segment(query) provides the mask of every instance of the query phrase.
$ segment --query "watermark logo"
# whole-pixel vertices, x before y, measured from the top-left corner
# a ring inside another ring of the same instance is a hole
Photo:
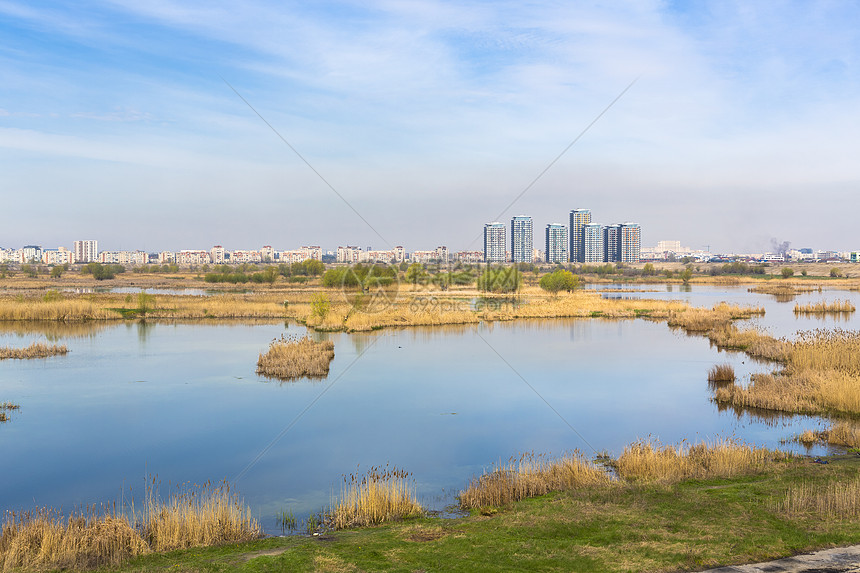
[[[341,299],[351,307],[351,311],[367,313],[377,313],[390,309],[397,301],[400,296],[401,284],[398,267],[394,265],[378,264],[372,264],[364,265],[362,263],[328,270],[323,278],[323,286],[338,288]]]

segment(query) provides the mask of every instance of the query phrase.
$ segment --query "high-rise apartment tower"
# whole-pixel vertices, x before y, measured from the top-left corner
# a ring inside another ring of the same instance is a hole
[[[570,212],[570,220],[569,233],[570,247],[569,254],[571,262],[585,262],[584,253],[583,226],[591,223],[591,211],[588,209],[575,209]]]
[[[553,223],[546,226],[546,263],[565,263],[569,261],[568,247],[569,243],[568,229],[565,225],[557,223]]]
[[[603,225],[596,224],[586,224],[582,226],[583,244],[583,262],[588,263],[596,263],[603,262],[604,253],[603,244]]]
[[[506,226],[500,222],[485,223],[484,230],[484,261],[490,263],[506,261]]]
[[[514,216],[511,221],[511,247],[512,261],[515,263],[529,263],[533,262],[533,225],[532,218],[528,216]]]
[[[636,263],[640,262],[641,231],[639,224],[628,222],[620,225],[620,261],[627,263]]]
[[[98,262],[98,242],[95,240],[83,240],[81,241],[74,241],[73,247],[75,262],[79,263]]]

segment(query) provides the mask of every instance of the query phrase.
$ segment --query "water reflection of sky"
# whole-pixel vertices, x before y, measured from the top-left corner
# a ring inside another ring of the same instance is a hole
[[[641,320],[559,319],[382,331],[356,334],[314,333],[315,337],[334,340],[336,355],[327,381],[282,383],[267,381],[254,374],[257,355],[282,332],[303,334],[303,327],[265,320],[257,324],[132,322],[61,330],[54,326],[0,327],[0,345],[23,345],[43,336],[64,341],[71,353],[47,360],[0,362],[0,398],[21,404],[10,423],[0,425],[0,459],[15,461],[13,470],[0,472],[3,510],[45,505],[65,508],[119,497],[122,487],[141,492],[146,474],[157,474],[164,484],[236,478],[271,443],[270,449],[239,479],[238,488],[271,530],[275,511],[287,508],[302,514],[328,503],[343,474],[389,462],[412,472],[425,500],[441,508],[474,475],[496,461],[524,451],[552,452],[605,450],[617,454],[626,443],[653,435],[664,442],[732,435],[771,447],[802,429],[822,427],[815,418],[762,416],[719,410],[711,401],[705,373],[714,363],[730,362],[742,378],[771,368],[740,353],[718,352],[706,339],[671,330],[663,323]],[[748,294],[745,288],[695,287],[689,292],[667,292],[663,295],[708,307],[722,300],[766,306],[767,314],[758,322],[780,335],[814,324],[832,326],[834,322],[794,318],[793,303],[776,303],[770,296]],[[856,299],[856,293],[826,292],[809,295],[813,302],[825,297]],[[313,406],[273,445],[272,441],[315,399]],[[852,319],[842,327],[857,328]]]

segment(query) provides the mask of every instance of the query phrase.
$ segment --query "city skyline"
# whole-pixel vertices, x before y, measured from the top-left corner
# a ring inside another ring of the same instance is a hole
[[[95,232],[106,246],[160,251],[173,245],[333,243],[391,248],[396,243],[433,246],[443,239],[455,250],[481,247],[470,221],[498,221],[527,210],[537,222],[558,220],[553,206],[573,196],[615,222],[632,211],[652,239],[679,238],[692,247],[725,252],[764,252],[773,241],[851,249],[844,236],[853,223],[850,203],[860,183],[856,159],[860,63],[853,56],[860,47],[860,7],[849,3],[695,4],[655,2],[603,5],[434,2],[306,5],[263,2],[246,5],[173,1],[124,5],[92,0],[72,5],[11,1],[0,4],[0,68],[6,80],[0,106],[0,167],[3,171],[0,245],[63,242]]]

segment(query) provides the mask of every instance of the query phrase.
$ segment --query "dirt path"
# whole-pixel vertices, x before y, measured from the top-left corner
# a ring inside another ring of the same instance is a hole
[[[809,554],[805,554],[769,562],[755,564],[723,567],[709,570],[702,573],[842,573],[860,573],[860,545],[824,550]]]

